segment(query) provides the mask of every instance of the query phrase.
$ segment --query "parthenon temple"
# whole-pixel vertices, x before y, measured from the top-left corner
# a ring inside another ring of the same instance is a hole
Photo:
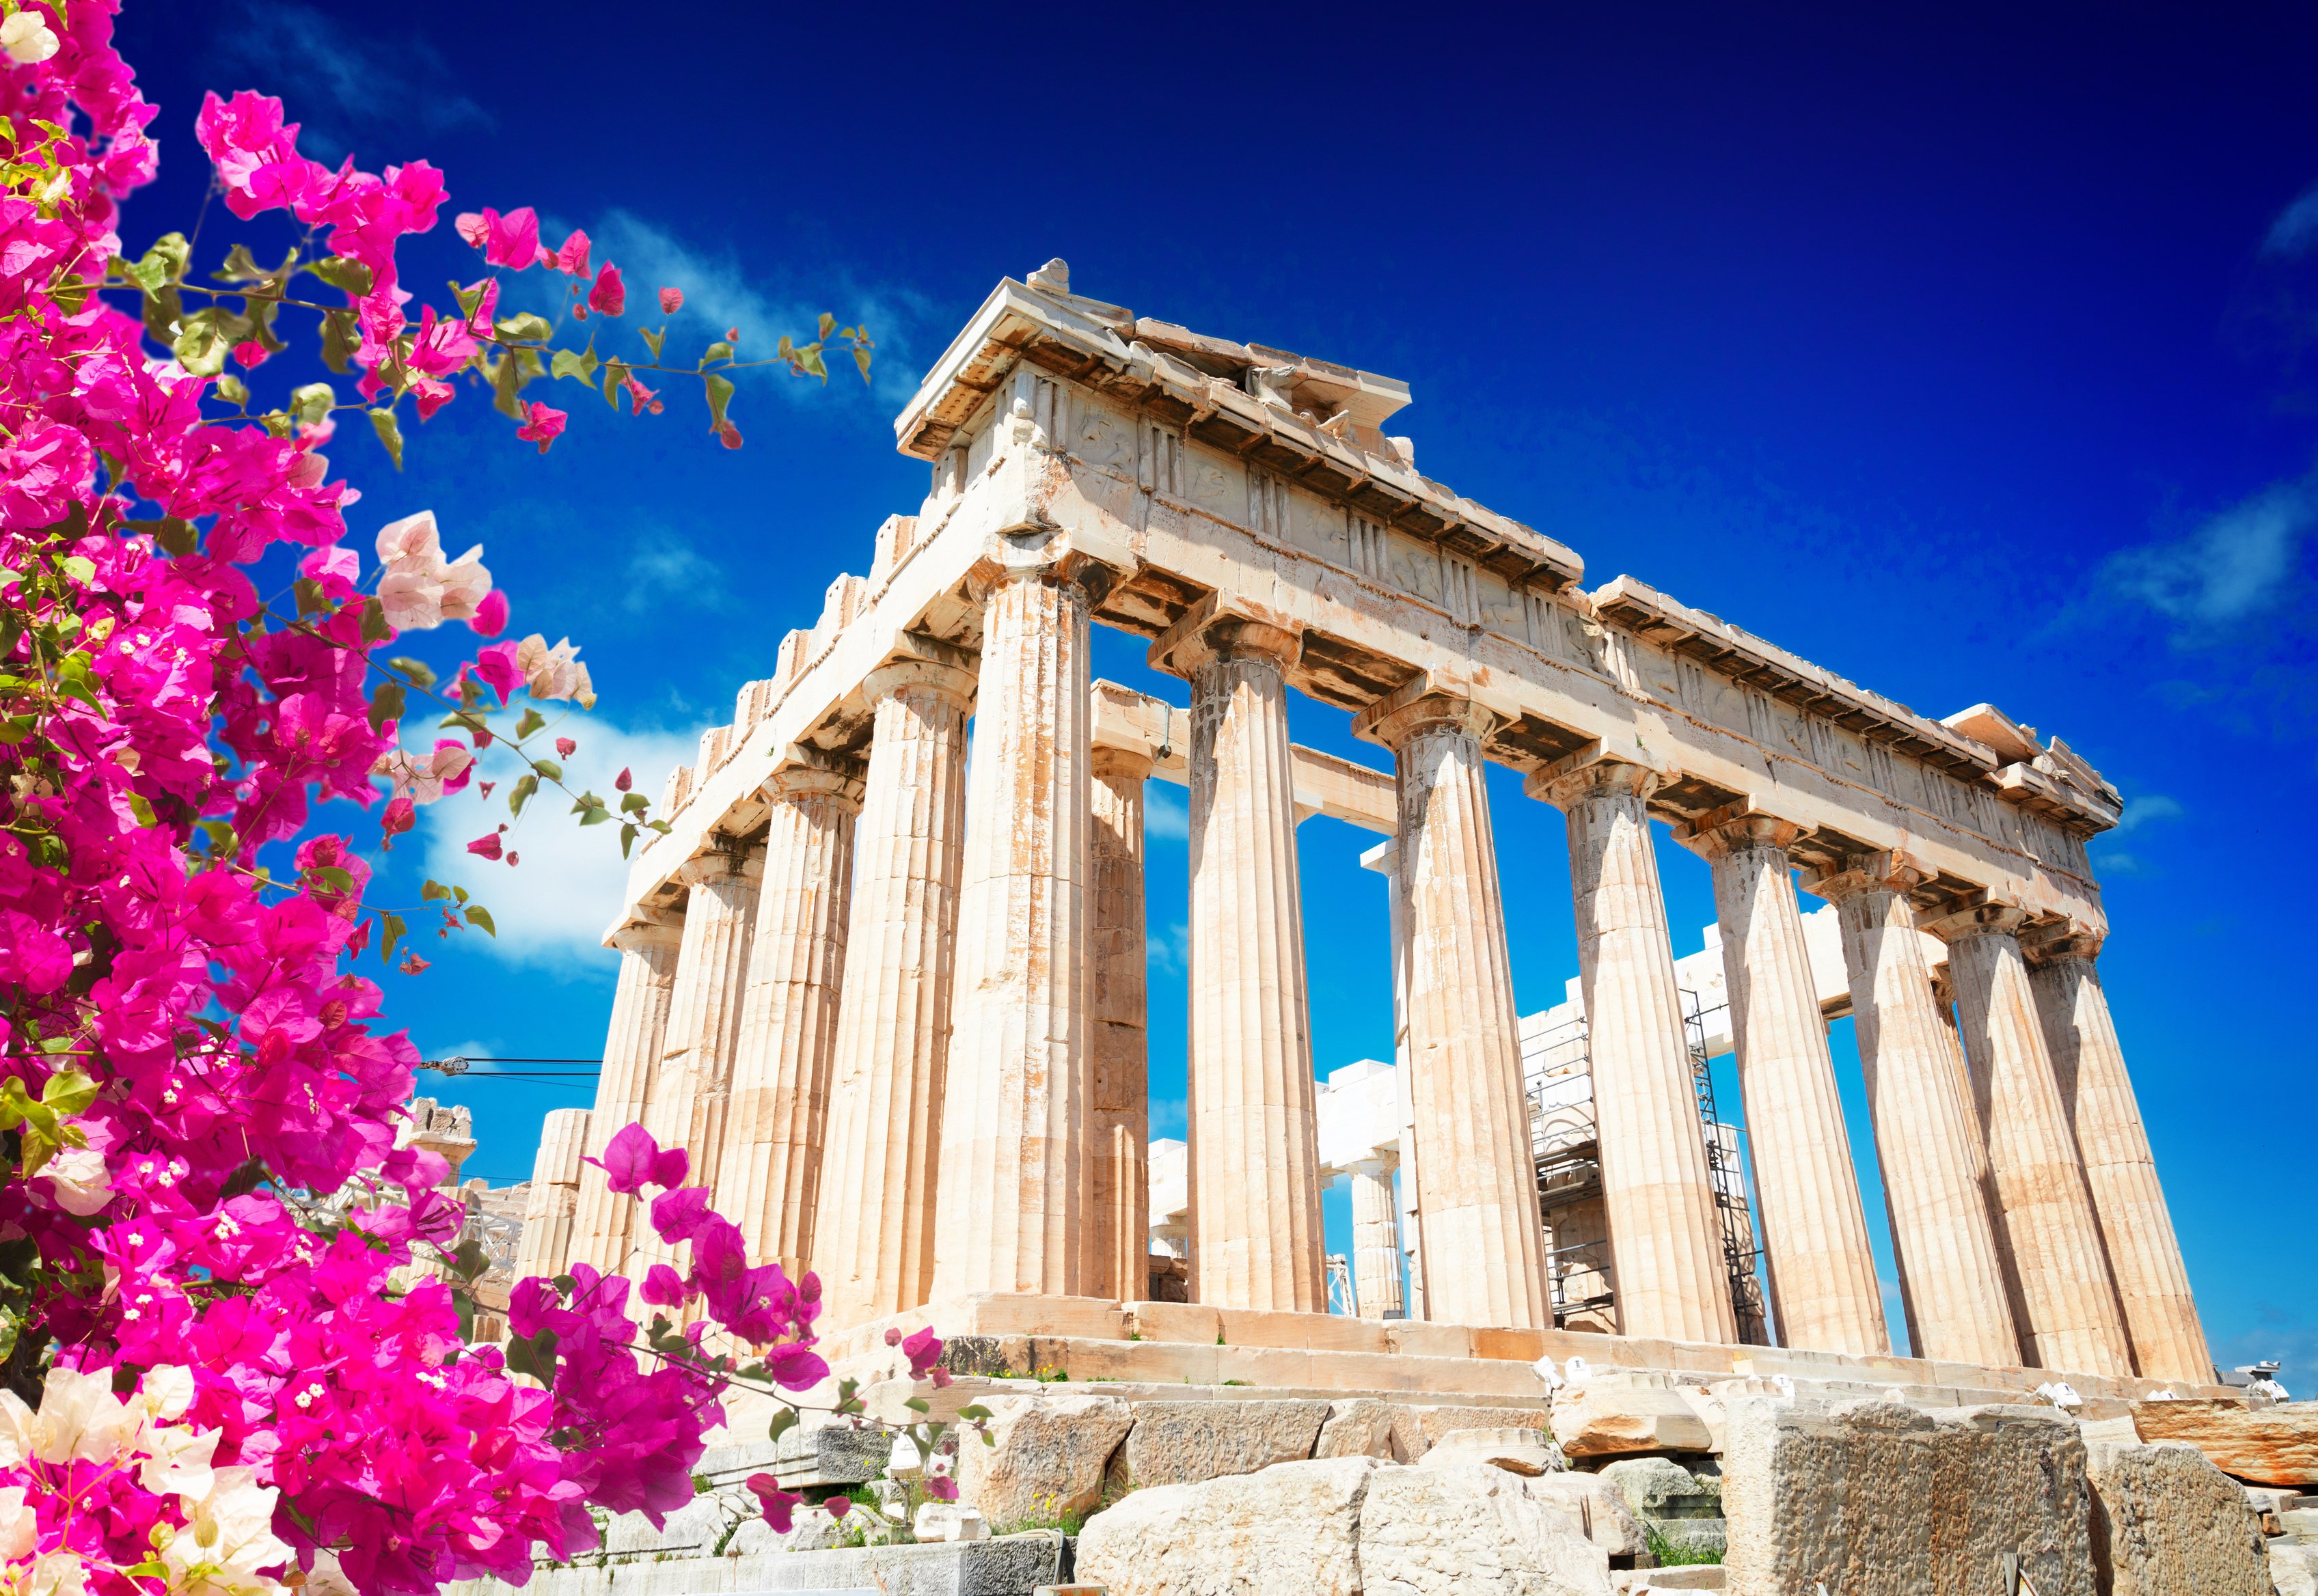
[[[1394,379],[1181,327],[1077,294],[1056,261],[992,292],[896,419],[899,447],[932,471],[924,504],[879,527],[866,577],[846,574],[666,789],[667,832],[640,847],[607,941],[622,956],[597,1101],[552,1120],[531,1200],[553,1219],[526,1248],[635,1276],[654,1260],[650,1236],[582,1158],[632,1120],[678,1146],[762,1257],[821,1277],[830,1346],[867,1354],[891,1324],[1037,1338],[1074,1369],[1149,1379],[1170,1344],[1265,1385],[1375,1387],[1405,1366],[1483,1392],[1488,1362],[1586,1351],[1596,1363],[1762,1372],[1782,1353],[1898,1368],[1827,1028],[1853,1018],[1912,1358],[1977,1370],[2048,1370],[2113,1396],[2212,1384],[2213,1367],[2098,967],[2107,924],[2086,841],[2119,820],[2118,793],[2079,756],[1986,704],[1931,720],[1628,576],[1591,584],[1571,549],[1419,473],[1413,443],[1387,430],[1412,396]],[[1315,1077],[1296,831],[1316,812],[1369,829],[1395,977],[1394,1055]],[[1155,779],[1189,787],[1188,1125],[1181,1145],[1150,1142],[1147,1103],[1144,794]],[[1565,1003],[1526,1020],[1515,1009],[1504,901],[1522,870],[1494,846],[1489,765],[1566,817],[1579,970]],[[1652,841],[1655,822],[1711,865],[1717,925],[1678,961]],[[1092,677],[1090,628],[1136,632],[1185,690],[1175,703]],[[1349,713],[1373,766],[1291,744],[1291,691]],[[1340,1174],[1352,1180],[1352,1286],[1333,1314],[1320,1196]],[[1703,1057],[1734,1047],[1745,1143],[1701,1099]]]

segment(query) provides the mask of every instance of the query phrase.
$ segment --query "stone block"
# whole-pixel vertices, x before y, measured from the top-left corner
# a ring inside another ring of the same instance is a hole
[[[1623,1458],[1604,1466],[1599,1475],[1615,1489],[1646,1526],[1676,1520],[1720,1520],[1723,1513],[1719,1478],[1710,1487],[1680,1465],[1662,1457]]]
[[[990,1538],[988,1522],[978,1509],[970,1504],[929,1501],[920,1504],[911,1528],[918,1542],[923,1544],[979,1540]]]
[[[1475,1465],[1491,1466],[1528,1478],[1567,1469],[1567,1460],[1544,1430],[1513,1427],[1489,1427],[1451,1430],[1441,1437],[1421,1462],[1426,1467]]]
[[[1076,1543],[1076,1578],[1105,1586],[1112,1596],[1355,1596],[1363,1587],[1356,1541],[1360,1507],[1378,1463],[1363,1457],[1285,1463],[1257,1474],[1137,1490],[1087,1521]]]
[[[1918,1596],[1925,1591],[1995,1592],[1994,1570],[2004,1555],[2017,1554],[2039,1596],[2094,1596],[2096,1586],[2089,1533],[2090,1501],[2084,1447],[2075,1422],[2049,1409],[2010,1407],[1947,1410],[1934,1417],[1893,1403],[1855,1403],[1826,1408],[1751,1395],[1732,1402],[1723,1469],[1723,1503],[1729,1529],[1728,1587],[1737,1596],[1793,1596],[1820,1583],[1842,1596]]]
[[[2318,1596],[2318,1547],[2272,1540],[2267,1547],[2268,1570],[2278,1596]]]
[[[1392,1404],[1377,1398],[1357,1398],[1332,1403],[1313,1449],[1315,1457],[1365,1456],[1388,1459],[1393,1456],[1391,1437],[1393,1418]]]
[[[1331,1403],[1316,1400],[1192,1401],[1133,1403],[1133,1426],[1127,1438],[1123,1458],[1128,1484],[1138,1489],[1250,1474],[1279,1463],[1310,1458]]]
[[[1646,1529],[1617,1490],[1597,1473],[1568,1472],[1545,1474],[1527,1482],[1532,1498],[1560,1509],[1577,1524],[1580,1533],[1613,1558],[1628,1558],[1648,1551]]]
[[[2318,1544],[2318,1509],[2305,1507],[2287,1510],[2272,1515],[2278,1520],[2278,1533],[2289,1536],[2301,1544]]]
[[[1545,1334],[1536,1330],[1474,1327],[1470,1331],[1471,1355],[1477,1358],[1532,1363],[1545,1355]]]
[[[1367,1592],[1394,1596],[1608,1596],[1608,1556],[1579,1533],[1564,1512],[1531,1496],[1522,1477],[1483,1464],[1454,1464],[1435,1467],[1377,1469],[1359,1512],[1359,1558]]]
[[[1649,1592],[1686,1591],[1723,1591],[1727,1586],[1727,1572],[1721,1565],[1694,1565],[1613,1573],[1613,1586],[1618,1596],[1648,1596]]]
[[[1104,1395],[1044,1394],[997,1396],[986,1403],[993,1415],[987,1425],[994,1445],[984,1445],[969,1435],[961,1441],[958,1475],[961,1500],[978,1507],[994,1530],[1001,1532],[1026,1525],[1052,1525],[1068,1515],[1091,1511],[1100,1500],[1106,1466],[1134,1422],[1127,1403]]]
[[[1392,1414],[1391,1446],[1395,1460],[1411,1464],[1424,1456],[1444,1436],[1455,1430],[1480,1428],[1545,1429],[1549,1412],[1543,1405],[1526,1406],[1394,1404]]]
[[[1196,1304],[1157,1302],[1137,1302],[1128,1305],[1129,1328],[1146,1342],[1182,1342],[1210,1346],[1217,1344],[1221,1334],[1221,1315],[1216,1308]]]
[[[1713,1437],[1671,1375],[1639,1370],[1604,1370],[1590,1373],[1581,1384],[1563,1387],[1553,1394],[1550,1429],[1566,1453],[1574,1457],[1664,1451],[1710,1451]]]
[[[1406,1356],[1464,1358],[1472,1356],[1472,1333],[1468,1327],[1416,1321],[1387,1322],[1388,1340],[1394,1352]]]
[[[2192,1591],[2201,1596],[2269,1596],[2269,1583],[2257,1518],[2240,1486],[2222,1474],[2197,1449],[2185,1444],[2131,1445],[2099,1443],[2089,1448],[2089,1478],[2092,1488],[2091,1543],[2100,1589],[2107,1596],[2166,1596]]]
[[[876,1478],[883,1472],[892,1454],[893,1437],[880,1428],[852,1429],[841,1423],[812,1429],[792,1428],[780,1437],[768,1469],[785,1489],[858,1484]]]
[[[1220,1309],[1217,1314],[1224,1345],[1236,1347],[1385,1353],[1390,1350],[1386,1323],[1345,1315],[1231,1309]]]
[[[2132,1412],[2136,1430],[2143,1441],[2182,1440],[2195,1446],[2224,1473],[2249,1483],[2283,1486],[2318,1485],[2318,1403],[2290,1403],[2252,1411],[2237,1403],[2215,1399],[2134,1403]]]
[[[922,1313],[940,1326],[961,1323],[963,1333],[990,1336],[1014,1335],[1125,1340],[1128,1329],[1126,1310],[1119,1302],[1091,1297],[991,1293],[968,1296],[956,1305],[930,1305]]]

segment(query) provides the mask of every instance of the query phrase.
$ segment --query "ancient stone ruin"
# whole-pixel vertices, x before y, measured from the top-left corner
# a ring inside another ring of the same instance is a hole
[[[1730,1589],[1778,1592],[2268,1591],[2259,1508],[2196,1447],[2146,1447],[2137,1413],[2249,1403],[2216,1379],[2097,968],[2107,924],[2085,841],[2118,820],[2118,794],[2075,753],[1985,704],[1934,721],[1626,576],[1588,587],[1570,549],[1418,473],[1413,443],[1385,431],[1411,395],[1395,380],[1161,322],[1074,293],[1060,261],[992,293],[896,421],[901,449],[932,467],[925,504],[880,527],[867,577],[846,575],[669,787],[607,937],[623,962],[597,1107],[552,1125],[530,1189],[526,1272],[579,1260],[635,1277],[659,1259],[586,1153],[633,1119],[678,1145],[764,1256],[825,1283],[824,1349],[889,1421],[912,1418],[885,1331],[934,1326],[960,1379],[920,1399],[993,1406],[999,1446],[969,1455],[956,1540],[826,1573],[832,1586],[1008,1590],[1082,1575],[1119,1592]],[[1295,828],[1320,812],[1378,831],[1396,975],[1397,1056],[1316,1084],[1306,999]],[[1190,787],[1190,1111],[1186,1146],[1154,1153],[1146,1120],[1143,793],[1154,778]],[[1567,817],[1581,972],[1552,1024],[1515,1014],[1485,767],[1494,762]],[[555,1575],[593,1591],[647,1555],[656,1592],[808,1588],[731,1557],[840,1556],[720,1520],[751,1456],[739,1438],[691,1529],[615,1532],[610,1567]],[[1825,1029],[1855,1018],[1914,1356],[1892,1354]],[[1707,977],[1678,973],[1649,837],[1657,820],[1711,864],[1719,922]],[[1711,983],[1738,1058],[1754,1207],[1732,1134],[1701,1110],[1698,993]],[[759,1451],[786,1484],[828,1492],[884,1477],[887,1460],[810,1425]],[[1172,704],[1091,677],[1091,626],[1137,632],[1188,701]],[[1352,1313],[1332,1313],[1319,1210],[1324,1172],[1353,1178]],[[1379,758],[1367,767],[1290,744],[1289,691],[1344,709]],[[1677,1542],[1727,1565],[1657,1568]],[[975,1545],[1015,1549],[981,1575],[960,1561]],[[1833,909],[1802,915],[1797,881]]]

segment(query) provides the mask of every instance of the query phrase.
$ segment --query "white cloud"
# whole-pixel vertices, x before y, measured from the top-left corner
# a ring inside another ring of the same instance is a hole
[[[2212,517],[2185,538],[2123,551],[2106,563],[2103,577],[2112,587],[2171,618],[2196,626],[2212,626],[2233,621],[2277,604],[2294,571],[2305,539],[2318,523],[2318,471],[2299,479],[2277,482]]]
[[[2121,849],[2112,849],[2096,853],[2091,856],[2093,864],[2105,875],[2136,875],[2145,874],[2145,869],[2138,856]]]
[[[1150,970],[1181,975],[1188,973],[1188,924],[1179,921],[1149,937],[1146,943],[1146,964]]]
[[[1150,1101],[1148,1107],[1148,1135],[1152,1138],[1181,1138],[1187,1134],[1187,1101],[1182,1098],[1155,1098]]]
[[[2314,186],[2296,198],[2275,219],[2263,242],[2262,254],[2272,256],[2298,256],[2318,245],[2318,185]]]
[[[2121,819],[2112,833],[2118,835],[2128,833],[2154,821],[2179,818],[2184,814],[2184,807],[2177,801],[2163,794],[2145,794],[2125,799]]]
[[[1189,819],[1187,799],[1178,796],[1173,787],[1153,782],[1146,785],[1145,830],[1146,839],[1185,841],[1189,835]]]
[[[627,867],[619,852],[616,823],[580,828],[569,802],[551,787],[533,798],[520,820],[509,822],[505,800],[520,766],[502,743],[482,755],[480,776],[498,783],[491,798],[478,802],[474,786],[420,811],[427,873],[436,879],[465,886],[492,916],[499,935],[481,939],[477,946],[505,961],[521,964],[556,963],[590,955],[623,901]],[[615,777],[624,767],[633,772],[633,788],[658,804],[669,771],[697,757],[699,730],[629,731],[603,718],[574,713],[542,736],[568,736],[578,743],[573,754],[561,761],[568,786],[611,799]],[[465,845],[504,821],[510,825],[501,841],[521,858],[514,869],[466,853]]]
[[[411,157],[411,149],[353,150],[355,131],[407,135],[494,125],[490,112],[457,87],[455,76],[443,55],[421,35],[402,30],[392,41],[359,33],[332,14],[285,0],[261,5],[254,0],[237,0],[218,34],[217,62],[229,74],[249,74],[262,92],[282,97],[292,118],[305,122],[301,146],[309,154],[336,157],[353,151],[368,169]]]
[[[628,562],[622,605],[632,613],[658,609],[672,599],[711,610],[730,607],[732,591],[722,567],[680,538],[662,535],[644,542]]]

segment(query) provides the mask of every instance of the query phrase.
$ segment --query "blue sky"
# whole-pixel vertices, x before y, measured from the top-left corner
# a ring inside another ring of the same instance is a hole
[[[2313,1170],[2313,874],[2300,816],[2318,761],[2310,531],[2318,522],[2318,20],[2284,9],[1953,8],[1892,20],[1676,5],[1496,16],[1461,8],[1125,8],[1067,14],[984,7],[847,13],[493,4],[319,9],[237,0],[220,9],[131,4],[121,37],[161,112],[165,179],[130,211],[130,247],[191,219],[202,177],[189,125],[203,86],[281,94],[320,154],[435,161],[460,209],[537,205],[554,235],[580,224],[642,291],[675,282],[700,309],[674,328],[693,347],[737,325],[747,351],[828,309],[881,340],[875,385],[755,378],[734,402],[744,450],[711,445],[696,396],[631,421],[564,384],[572,429],[543,461],[477,398],[414,431],[400,476],[361,437],[332,451],[366,495],[355,530],[432,506],[454,551],[480,540],[526,630],[581,642],[603,697],[580,756],[602,773],[633,763],[650,791],[844,569],[866,570],[877,522],[917,507],[927,471],[893,452],[890,415],[996,279],[1065,256],[1078,290],[1173,321],[1393,373],[1415,390],[1405,420],[1427,473],[1570,544],[1596,584],[1624,570],[1935,716],[1984,700],[2071,742],[2127,794],[2126,824],[2095,846],[2116,930],[2102,968],[2218,1358],[2283,1356],[2297,1395],[2318,1382],[2318,1235],[2299,1216]],[[388,987],[423,1051],[597,1057],[610,1000],[610,956],[590,949],[618,891],[602,849],[544,820],[524,829],[525,868],[472,875],[506,933]],[[1322,819],[1301,834],[1316,1049],[1321,1070],[1389,1047],[1383,884],[1355,865],[1365,838]],[[1561,820],[1501,772],[1493,791],[1521,1008],[1549,1005],[1575,970]],[[1181,1133],[1181,806],[1172,789],[1155,797],[1150,889],[1155,1128]],[[476,1172],[520,1179],[547,1107],[588,1101],[588,1083],[467,1080],[445,1089],[477,1110]],[[1704,865],[1661,847],[1678,953],[1712,916]],[[1299,704],[1298,739],[1379,763],[1334,710]],[[419,282],[472,272],[448,229],[407,251]],[[1104,634],[1097,668],[1147,687],[1139,641]],[[394,853],[389,889],[408,892],[427,858],[424,829]],[[481,812],[437,807],[447,869]],[[1837,1054],[1855,1108],[1857,1064],[1844,1022]]]

